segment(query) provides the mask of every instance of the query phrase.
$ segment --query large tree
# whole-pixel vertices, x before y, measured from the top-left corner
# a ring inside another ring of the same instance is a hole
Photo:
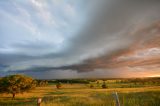
[[[22,75],[10,75],[5,77],[4,77],[0,79],[0,92],[3,93],[11,93],[12,95],[12,99],[14,99],[16,94],[18,93],[22,93],[30,90],[36,87],[36,83],[35,80],[34,80],[30,77]]]

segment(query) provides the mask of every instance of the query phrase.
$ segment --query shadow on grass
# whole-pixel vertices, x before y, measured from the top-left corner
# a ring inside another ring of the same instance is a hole
[[[122,106],[160,106],[160,91],[151,91],[147,92],[143,92],[127,93],[119,93],[119,98]]]
[[[37,98],[26,98],[28,99],[24,98],[15,98],[13,101],[12,98],[8,97],[4,97],[0,99],[0,106],[35,106],[36,104]]]
[[[62,91],[65,89],[55,89],[57,90],[53,90],[52,92],[49,92],[43,96],[52,96],[59,95],[68,94],[72,94],[76,92],[68,92]]]

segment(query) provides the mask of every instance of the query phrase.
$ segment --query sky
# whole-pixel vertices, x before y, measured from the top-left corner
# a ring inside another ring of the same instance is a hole
[[[11,74],[23,74],[42,79],[53,79],[76,78],[117,78],[140,77],[155,77],[160,76],[160,13],[159,15],[160,7],[160,0],[0,0],[0,76],[3,76]]]

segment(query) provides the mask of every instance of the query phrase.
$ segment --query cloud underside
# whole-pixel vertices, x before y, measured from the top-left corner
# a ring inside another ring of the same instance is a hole
[[[15,35],[23,32],[17,33],[13,32],[14,36],[12,36],[9,33],[5,39],[5,35],[3,35],[3,45],[0,46],[0,68],[3,72],[0,74],[11,73],[23,73],[33,75],[42,78],[57,78],[58,75],[60,78],[79,77],[127,77],[160,75],[160,16],[159,12],[160,8],[160,3],[158,0],[148,1],[143,1],[136,0],[132,1],[124,0],[119,0],[115,1],[111,0],[107,0],[97,1],[97,0],[81,3],[81,6],[77,6],[76,2],[58,2],[54,0],[53,7],[47,2],[38,1],[34,0],[30,0],[29,4],[35,12],[35,17],[27,8],[23,8],[18,2],[15,6],[21,12],[21,16],[13,16],[10,14],[0,11],[0,15],[7,17],[13,17],[12,21],[17,25],[16,18],[20,19],[21,22],[17,24],[22,26],[31,32],[23,36]],[[59,9],[56,11],[56,6],[60,6]],[[21,23],[25,20],[29,20],[27,22]],[[83,3],[85,8],[82,9]],[[39,24],[43,27],[38,27]],[[62,12],[64,14],[57,14]]]
[[[76,71],[84,76],[80,76],[82,77],[86,77],[83,73],[92,73],[92,74],[87,77],[96,77],[93,73],[97,73],[97,76],[98,77],[125,77],[137,77],[150,76],[155,74],[159,74],[160,66],[160,23],[156,22],[148,27],[140,29],[132,35],[137,36],[137,37],[132,44],[125,48],[116,50],[114,51],[109,54],[107,53],[97,57],[88,59],[79,64],[76,64],[57,67],[36,67],[28,69],[22,70],[20,71],[23,72],[45,72],[51,71],[62,70],[68,72],[68,70]],[[99,76],[97,72],[101,73],[102,69],[104,71],[102,75]],[[72,74],[72,72],[69,73]]]

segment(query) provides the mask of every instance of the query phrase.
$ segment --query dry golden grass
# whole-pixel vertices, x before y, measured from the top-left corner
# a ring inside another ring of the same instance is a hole
[[[160,93],[160,86],[147,87],[131,88],[111,88],[107,89],[95,88],[91,89],[85,84],[72,84],[74,85],[68,84],[63,84],[62,88],[60,89],[58,89],[54,86],[56,85],[51,85],[44,87],[38,87],[35,89],[29,92],[21,94],[17,94],[16,96],[16,100],[11,100],[12,95],[8,94],[1,94],[0,97],[0,106],[32,106],[36,105],[36,99],[39,97],[43,98],[42,106],[76,106],[77,103],[77,106],[91,106],[89,105],[97,106],[105,104],[110,104],[107,106],[114,106],[115,102],[113,98],[112,97],[112,92],[119,92],[117,93],[121,95],[119,96],[123,98],[126,97],[122,95],[126,95],[127,98],[127,95],[131,93],[137,94],[135,93],[141,93],[146,96],[148,92],[152,92],[154,93],[153,96],[155,95],[157,100],[157,96],[159,98],[154,92],[156,92]],[[150,95],[149,93],[148,96]]]

